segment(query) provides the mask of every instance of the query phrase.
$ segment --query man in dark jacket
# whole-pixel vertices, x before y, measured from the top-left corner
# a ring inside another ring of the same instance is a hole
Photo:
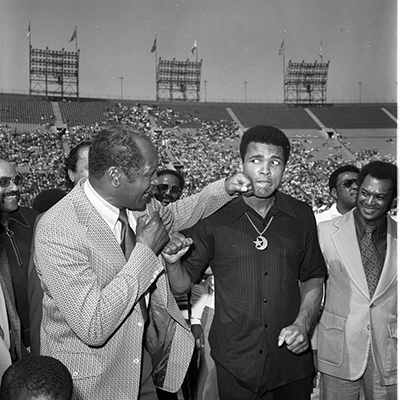
[[[0,158],[0,243],[6,250],[11,269],[12,281],[16,299],[16,305],[18,314],[21,320],[23,342],[26,347],[30,347],[29,328],[29,306],[27,288],[28,265],[29,265],[31,243],[33,235],[34,222],[38,212],[30,208],[18,206],[21,194],[22,177],[18,175],[14,166],[6,158]]]

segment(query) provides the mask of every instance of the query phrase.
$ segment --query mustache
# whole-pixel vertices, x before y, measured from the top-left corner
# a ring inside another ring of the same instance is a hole
[[[20,191],[9,191],[11,192],[7,192],[3,193],[1,199],[3,200],[7,197],[17,196],[20,197]]]

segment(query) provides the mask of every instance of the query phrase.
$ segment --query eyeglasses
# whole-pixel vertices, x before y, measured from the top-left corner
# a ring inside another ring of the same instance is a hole
[[[2,188],[6,188],[10,186],[11,182],[12,182],[17,186],[21,185],[23,180],[23,177],[19,175],[18,175],[14,177],[0,177],[0,187]]]
[[[181,188],[180,187],[175,185],[159,184],[157,187],[160,193],[164,193],[168,191],[169,190],[174,194],[178,194],[181,192]]]
[[[357,184],[357,179],[356,179],[352,178],[354,179],[349,179],[345,180],[342,182],[337,184],[336,186],[339,186],[347,188],[350,188],[354,185],[352,184]]]

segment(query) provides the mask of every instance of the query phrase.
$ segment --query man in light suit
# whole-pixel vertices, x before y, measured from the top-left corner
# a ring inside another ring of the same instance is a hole
[[[386,214],[397,195],[397,169],[395,165],[375,160],[367,165],[359,172],[358,183],[359,188],[356,207],[345,215],[318,225],[318,232],[320,244],[329,272],[327,281],[325,306],[321,316],[318,328],[318,368],[322,373],[321,396],[323,400],[339,399],[343,400],[358,399],[362,388],[367,400],[388,399],[396,399],[397,392],[397,223]]]
[[[146,137],[129,127],[115,126],[98,133],[89,151],[89,178],[79,182],[72,191],[47,212],[38,224],[35,240],[35,262],[44,292],[41,338],[42,354],[52,356],[62,361],[70,370],[74,383],[74,399],[110,400],[156,399],[155,386],[174,393],[182,384],[194,347],[193,337],[178,308],[171,290],[176,294],[184,292],[174,282],[174,269],[166,267],[162,257],[171,258],[186,244],[176,236],[170,243],[168,233],[188,228],[201,218],[210,214],[230,200],[230,193],[252,191],[250,180],[243,174],[209,185],[199,194],[164,207],[151,196],[151,184],[154,179],[158,161],[157,150]],[[127,260],[121,248],[123,225],[120,221],[122,211],[127,209],[129,226],[136,232],[136,244]]]

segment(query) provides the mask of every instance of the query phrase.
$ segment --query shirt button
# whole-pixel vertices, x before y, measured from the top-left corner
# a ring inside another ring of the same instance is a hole
[[[267,270],[264,274],[266,277],[268,274]]]
[[[262,348],[261,350],[260,348],[259,353],[262,354],[263,352]]]
[[[370,308],[376,307],[375,306],[373,303],[370,305]]]
[[[367,328],[369,331],[370,329],[370,325],[368,323]]]
[[[139,364],[139,359],[134,359],[133,362],[135,364]]]
[[[138,322],[138,326],[141,327],[143,326],[142,322]]]
[[[263,325],[266,327],[264,328],[268,328],[268,324]]]
[[[77,373],[76,371],[72,373],[72,377],[75,377],[75,379],[78,375],[78,371]]]
[[[265,303],[268,301],[265,297],[263,300],[264,304]]]

